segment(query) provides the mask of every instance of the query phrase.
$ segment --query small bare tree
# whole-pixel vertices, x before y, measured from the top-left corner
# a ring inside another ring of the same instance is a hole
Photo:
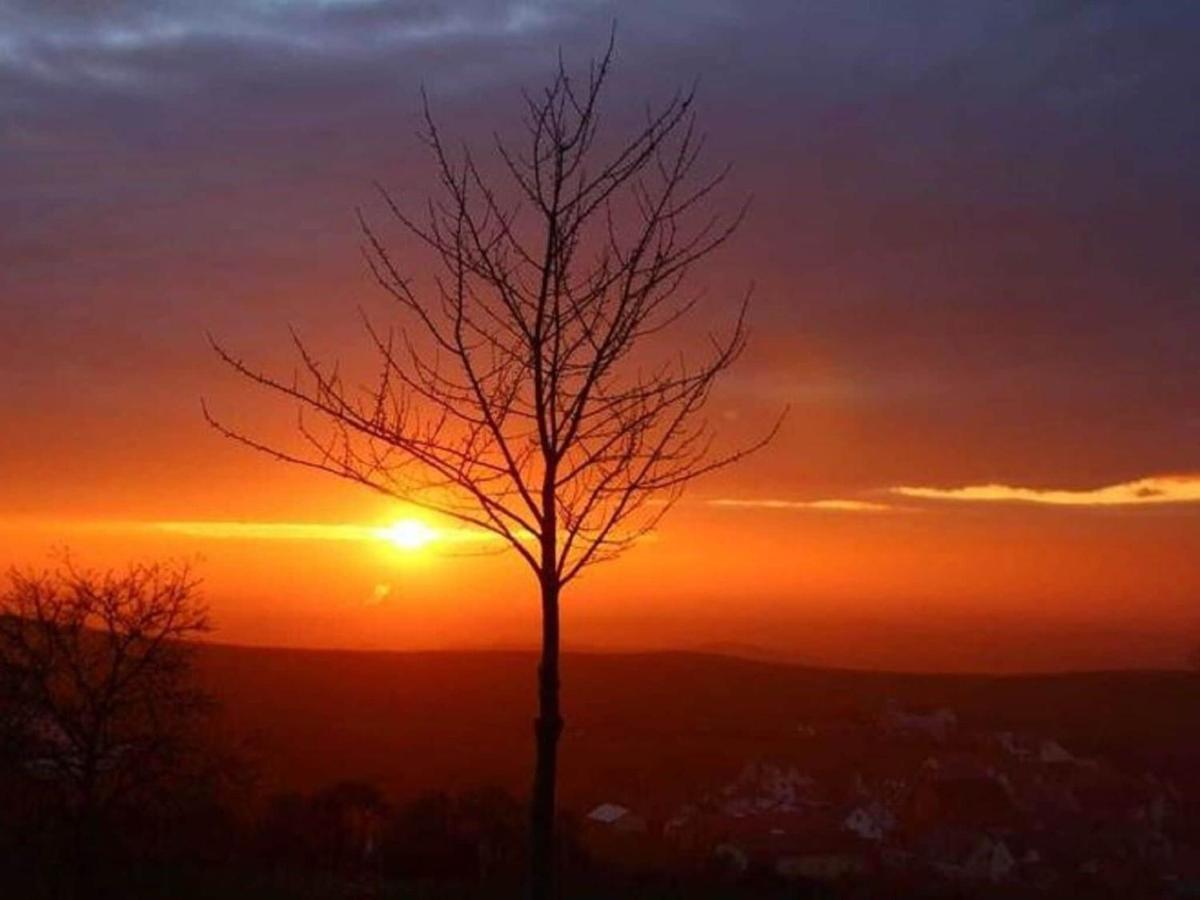
[[[542,634],[531,817],[532,896],[551,895],[557,746],[563,723],[559,703],[559,611],[561,592],[588,566],[617,556],[656,525],[691,479],[733,462],[766,443],[779,425],[740,448],[718,454],[702,411],[718,376],[743,352],[748,293],[737,302],[725,335],[708,332],[700,360],[675,351],[655,361],[654,346],[696,305],[700,295],[685,292],[685,281],[695,264],[729,239],[743,212],[725,218],[704,209],[727,170],[701,177],[697,165],[703,142],[695,127],[692,92],[677,93],[618,146],[603,149],[597,141],[601,100],[612,58],[612,41],[581,84],[561,64],[546,89],[525,97],[521,149],[495,137],[495,171],[486,172],[469,150],[452,151],[425,103],[423,139],[438,167],[440,193],[417,216],[379,188],[392,218],[440,263],[428,292],[419,291],[378,233],[360,214],[365,256],[378,283],[395,301],[413,331],[363,322],[379,360],[378,379],[365,388],[345,382],[337,366],[327,366],[293,333],[299,364],[291,380],[271,376],[213,342],[223,361],[252,382],[299,403],[303,451],[290,450],[248,436],[205,415],[220,432],[279,459],[323,470],[495,534],[529,565],[540,585]]]
[[[118,810],[142,803],[180,771],[193,746],[194,728],[211,703],[191,679],[191,651],[186,641],[208,630],[206,610],[196,600],[197,582],[187,569],[137,564],[122,572],[99,573],[78,569],[68,562],[58,571],[37,573],[9,572],[9,588],[0,595],[0,676],[4,686],[2,718],[6,721],[16,760],[28,776],[43,782],[61,804],[72,845],[76,893],[85,895],[92,881],[91,866],[104,822]]]

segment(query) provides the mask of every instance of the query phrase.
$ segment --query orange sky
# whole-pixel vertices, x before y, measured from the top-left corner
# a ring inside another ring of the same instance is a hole
[[[660,532],[622,560],[590,571],[567,595],[567,641],[574,646],[631,649],[740,645],[814,663],[911,668],[1004,669],[1173,664],[1195,643],[1198,533],[1193,515],[1178,508],[1107,509],[900,503],[891,510],[742,508],[711,505],[697,489]],[[6,561],[50,562],[49,548],[66,543],[87,564],[118,564],[125,559],[174,557],[198,562],[218,626],[217,639],[237,642],[382,648],[528,645],[536,633],[534,582],[513,555],[480,555],[495,546],[485,538],[314,477],[296,501],[303,508],[324,494],[328,509],[343,503],[348,514],[318,523],[311,519],[219,521],[8,520],[0,529]],[[397,546],[381,526],[416,519],[433,529]]]
[[[793,411],[775,443],[745,465],[697,483],[656,536],[621,561],[591,571],[566,598],[566,641],[576,646],[638,648],[737,644],[817,663],[912,668],[999,669],[1177,665],[1200,639],[1200,329],[1194,235],[1200,203],[1197,138],[1186,114],[1200,79],[1187,29],[1136,4],[958,4],[956,15],[917,21],[871,4],[715,3],[681,16],[670,4],[454,4],[455,16],[429,9],[223,0],[209,18],[185,3],[148,19],[117,3],[69,17],[32,3],[0,16],[0,171],[0,207],[17,211],[0,235],[0,565],[45,565],[62,545],[88,565],[165,555],[198,560],[221,640],[314,646],[425,647],[527,644],[535,634],[533,584],[514,558],[476,555],[469,535],[404,551],[373,532],[414,514],[354,487],[257,458],[204,425],[198,398],[265,435],[289,435],[293,411],[240,385],[211,355],[206,330],[267,365],[287,365],[286,324],[293,324],[333,357],[363,358],[354,307],[385,313],[356,252],[352,208],[371,202],[371,178],[420,194],[432,175],[413,135],[417,82],[425,82],[451,132],[474,141],[505,125],[518,87],[543,78],[549,45],[583,58],[615,14],[622,24],[612,125],[628,124],[640,98],[662,96],[664,72],[705,73],[701,112],[713,159],[735,162],[732,190],[756,196],[746,229],[701,275],[714,304],[757,282],[751,349],[714,397],[713,412],[729,437],[752,433],[786,403]]]

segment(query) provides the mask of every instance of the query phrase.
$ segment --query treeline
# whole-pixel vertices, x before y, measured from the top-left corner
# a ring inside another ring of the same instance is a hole
[[[347,781],[307,794],[221,796],[179,784],[180,792],[151,807],[125,808],[93,835],[86,882],[80,882],[72,866],[72,829],[33,784],[9,771],[0,808],[5,826],[0,844],[4,896],[27,898],[147,898],[228,897],[283,898],[520,896],[527,863],[526,806],[501,789],[483,788],[458,795],[430,794],[394,804],[368,783]],[[22,780],[25,790],[10,790]]]

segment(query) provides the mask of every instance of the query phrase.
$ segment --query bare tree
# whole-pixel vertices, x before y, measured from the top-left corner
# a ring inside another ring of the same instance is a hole
[[[104,823],[118,810],[143,802],[179,770],[193,747],[194,728],[211,703],[191,680],[191,650],[185,642],[208,629],[206,611],[196,600],[197,582],[185,566],[135,565],[122,572],[99,573],[77,569],[68,562],[58,571],[37,573],[9,572],[9,588],[0,595],[0,672],[5,686],[3,719],[7,720],[20,765],[28,775],[45,783],[60,802],[71,835],[76,893],[85,894],[92,881],[91,865]]]
[[[428,291],[420,291],[372,225],[359,213],[364,252],[376,281],[395,300],[405,324],[385,328],[362,316],[379,363],[378,377],[367,387],[355,386],[292,332],[299,365],[290,379],[274,377],[213,342],[221,359],[246,378],[299,404],[301,451],[283,448],[206,417],[223,434],[282,460],[323,470],[492,533],[528,563],[540,586],[542,634],[532,803],[532,895],[551,895],[557,744],[563,723],[559,703],[560,594],[587,566],[615,557],[656,526],[690,480],[735,461],[768,442],[778,425],[740,449],[717,453],[703,409],[717,378],[743,352],[748,292],[736,302],[725,334],[705,333],[700,359],[674,350],[657,359],[654,352],[681,337],[668,329],[696,308],[700,295],[684,289],[693,266],[730,238],[745,209],[725,218],[705,209],[727,170],[703,176],[697,166],[704,140],[695,128],[693,92],[681,92],[647,115],[643,125],[614,148],[598,143],[599,107],[612,59],[612,41],[581,82],[571,78],[562,64],[542,92],[524,95],[524,135],[519,148],[496,136],[491,170],[479,165],[469,149],[454,152],[425,104],[423,139],[437,165],[440,192],[416,215],[379,188],[391,217],[440,264]]]

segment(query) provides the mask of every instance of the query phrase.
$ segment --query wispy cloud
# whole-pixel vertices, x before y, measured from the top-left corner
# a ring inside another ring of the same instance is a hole
[[[494,536],[482,530],[462,527],[430,526],[416,520],[403,520],[397,523],[378,525],[335,523],[246,522],[238,521],[169,521],[141,524],[141,528],[204,539],[314,541],[378,541],[394,543],[406,546],[432,542],[457,544],[495,541]]]
[[[903,486],[892,488],[892,492],[902,496],[921,499],[976,502],[1016,502],[1063,506],[1131,506],[1179,503],[1200,503],[1200,474],[1152,476],[1136,480],[1089,489],[1054,489],[1032,488],[999,484],[972,485],[955,488],[945,488],[918,486]]]
[[[115,87],[153,84],[163,65],[178,65],[183,50],[219,45],[232,55],[238,52],[323,58],[358,58],[459,41],[517,39],[549,29],[562,17],[562,9],[547,0],[512,0],[450,4],[396,4],[372,0],[168,0],[147,4],[99,4],[66,16],[44,3],[18,2],[13,10],[0,11],[0,71],[6,68],[58,83],[89,82]]]
[[[182,520],[155,521],[139,520],[33,520],[0,518],[0,528],[67,534],[79,533],[117,535],[171,535],[202,540],[315,542],[360,542],[389,544],[406,549],[415,549],[426,545],[455,546],[472,545],[481,549],[488,544],[496,544],[499,540],[495,535],[481,529],[426,521],[421,517],[401,516],[394,521],[378,524],[264,521]]]
[[[885,512],[896,511],[897,507],[877,502],[849,499],[796,500],[773,498],[716,498],[708,501],[708,505],[721,508],[736,508],[782,510],[803,510],[845,512]]]
[[[214,539],[323,541],[358,541],[376,538],[382,529],[364,525],[344,524],[265,522],[219,521],[166,521],[153,523],[139,523],[141,528],[199,538]]]

